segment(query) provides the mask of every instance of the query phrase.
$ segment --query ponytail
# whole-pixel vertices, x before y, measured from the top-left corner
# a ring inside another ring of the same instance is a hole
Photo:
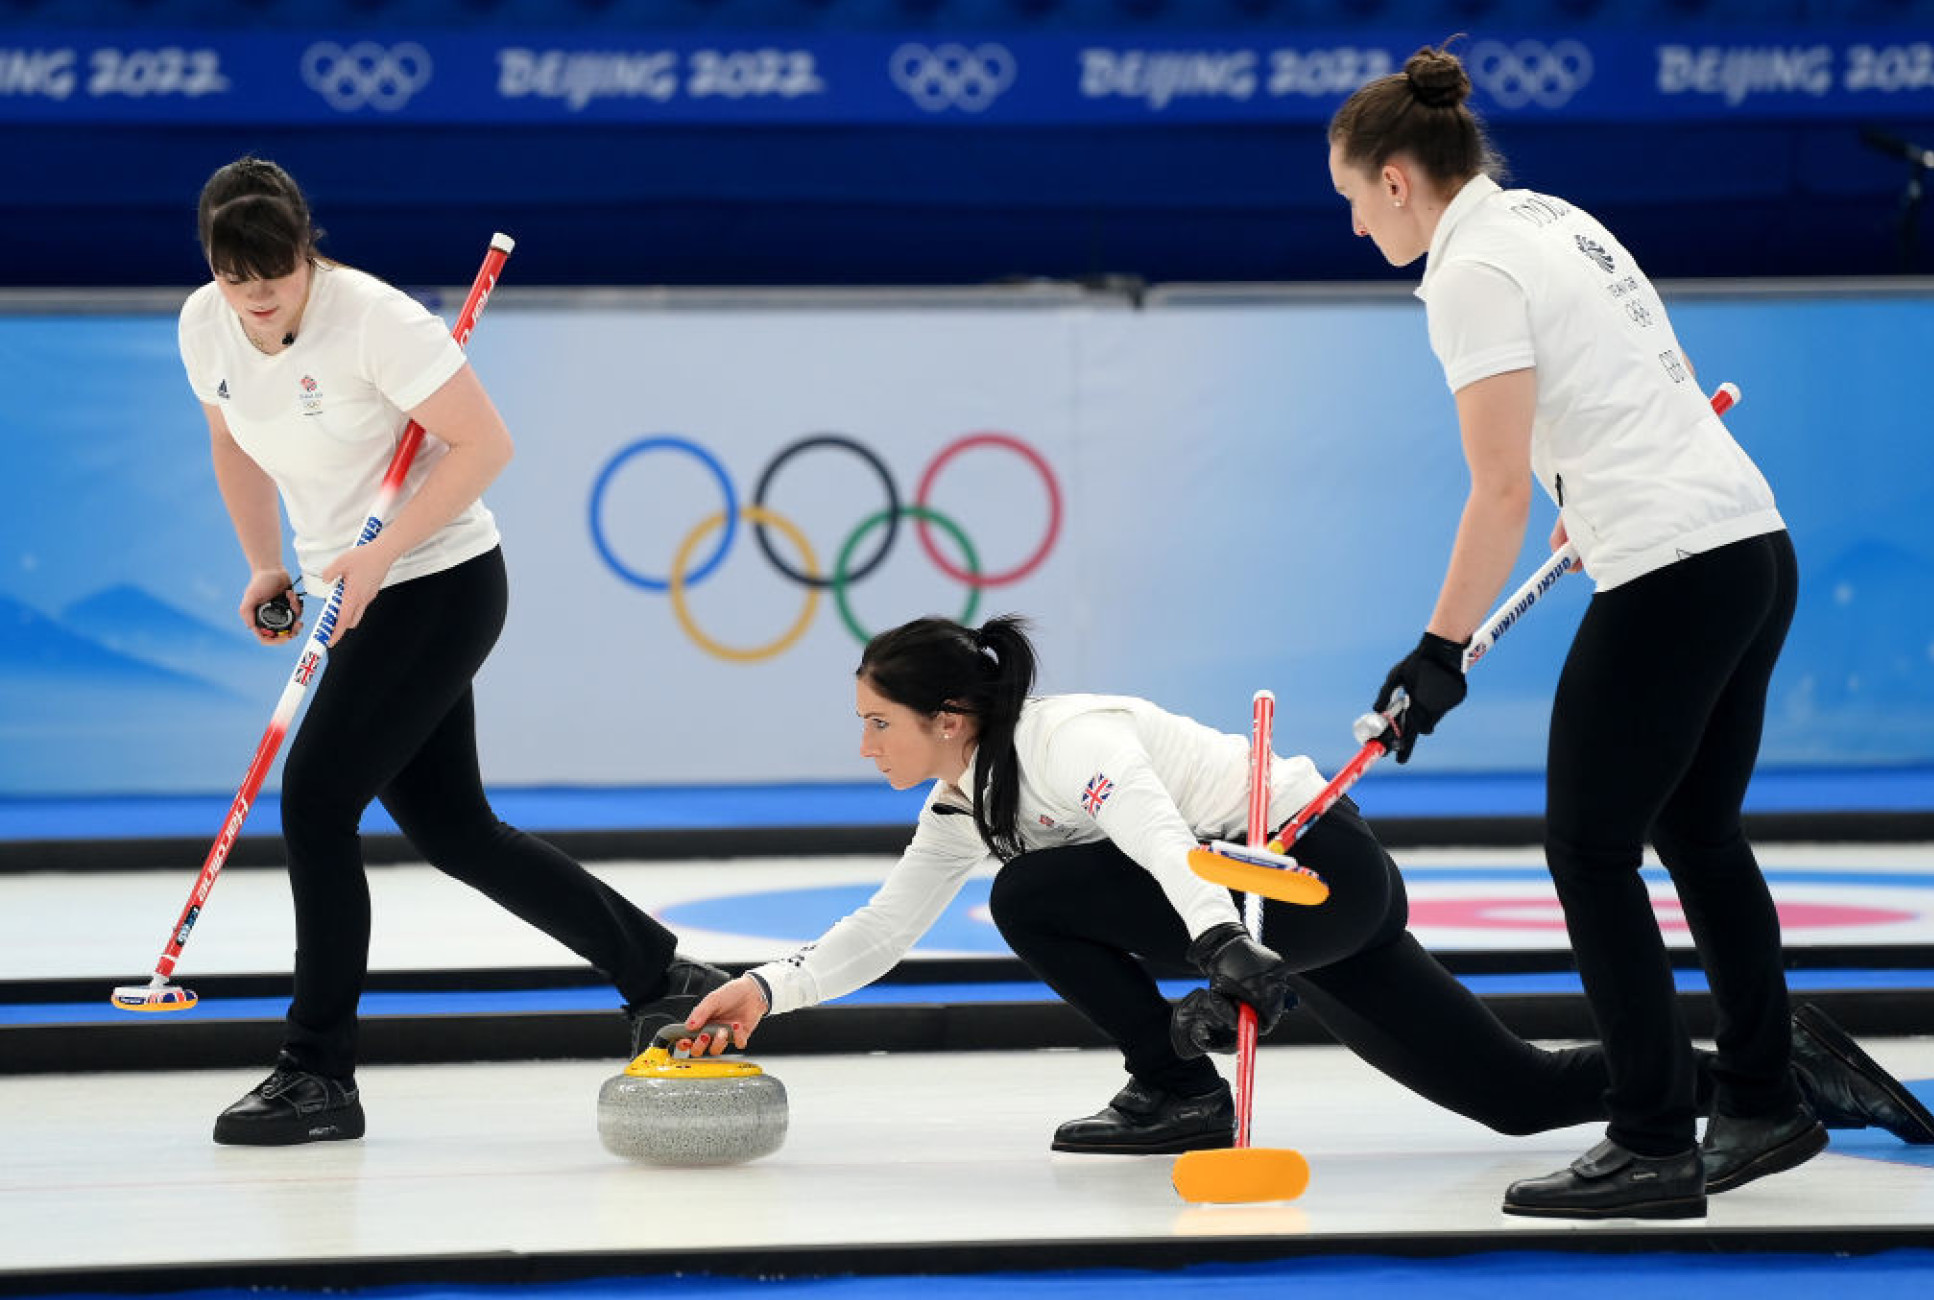
[[[1004,862],[1022,851],[1018,815],[1020,776],[1014,738],[1022,708],[1034,685],[1038,658],[1019,615],[1003,615],[972,629],[945,618],[925,617],[877,635],[866,646],[856,675],[865,678],[883,697],[929,717],[946,710],[975,718],[977,729],[973,819],[984,845]]]
[[[976,645],[994,661],[988,704],[981,716],[978,743],[984,756],[976,769],[975,820],[984,843],[1004,861],[1018,855],[1022,848],[1019,831],[1019,772],[1014,739],[1021,709],[1032,688],[1036,673],[1036,655],[1019,616],[1007,615],[988,620],[975,636]]]

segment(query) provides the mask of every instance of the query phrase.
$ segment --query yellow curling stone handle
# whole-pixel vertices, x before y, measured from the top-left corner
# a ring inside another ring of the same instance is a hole
[[[707,1032],[731,1032],[728,1024],[709,1024],[699,1031],[687,1030],[682,1023],[674,1022],[660,1029],[654,1036],[651,1046],[628,1065],[623,1073],[632,1077],[671,1079],[710,1079],[751,1077],[763,1074],[761,1067],[743,1059],[674,1057],[672,1048],[679,1040]]]

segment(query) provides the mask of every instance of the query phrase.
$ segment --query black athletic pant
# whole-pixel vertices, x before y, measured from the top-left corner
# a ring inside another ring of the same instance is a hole
[[[1607,1074],[1597,1046],[1544,1051],[1515,1036],[1407,932],[1407,896],[1397,867],[1347,798],[1309,829],[1296,846],[1297,858],[1324,876],[1333,892],[1315,908],[1266,901],[1263,939],[1299,973],[1294,982],[1302,1004],[1340,1041],[1373,1066],[1419,1095],[1500,1132],[1519,1135],[1603,1118]],[[1003,936],[1030,968],[1121,1047],[1129,1073],[1152,1086],[1193,1096],[1216,1086],[1219,1075],[1209,1059],[1182,1060],[1169,1044],[1170,1007],[1138,957],[1166,966],[1185,966],[1189,939],[1184,924],[1154,880],[1110,841],[1025,853],[1003,866],[992,887],[991,910]]]
[[[1670,1155],[1691,1145],[1698,1106],[1693,1055],[1674,991],[1668,955],[1638,869],[1648,833],[1674,883],[1711,986],[1716,1012],[1716,1107],[1736,1116],[1784,1116],[1800,1100],[1789,1069],[1790,1029],[1777,914],[1739,819],[1742,801],[1756,761],[1770,679],[1795,609],[1798,579],[1791,539],[1781,531],[1691,557],[1593,597],[1563,668],[1552,711],[1547,778],[1546,854],[1610,1068],[1608,1137],[1643,1155]]]
[[[283,1050],[305,1069],[348,1078],[356,1060],[356,1011],[367,968],[371,908],[358,835],[362,813],[377,798],[413,845],[433,866],[473,887],[571,949],[611,979],[628,1001],[647,1001],[661,994],[675,936],[551,845],[500,822],[487,802],[479,774],[471,683],[501,631],[508,601],[501,551],[494,550],[447,570],[386,587],[333,649],[288,754],[282,785],[282,815],[296,919],[295,979]]]

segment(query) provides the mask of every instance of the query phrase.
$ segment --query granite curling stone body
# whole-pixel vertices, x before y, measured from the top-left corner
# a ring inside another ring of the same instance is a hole
[[[650,1047],[619,1074],[607,1079],[600,1090],[596,1112],[600,1142],[612,1154],[642,1163],[671,1166],[729,1165],[756,1159],[776,1151],[784,1140],[788,1119],[787,1095],[782,1082],[744,1059],[673,1057],[671,1046],[694,1032],[675,1022],[658,1031]]]

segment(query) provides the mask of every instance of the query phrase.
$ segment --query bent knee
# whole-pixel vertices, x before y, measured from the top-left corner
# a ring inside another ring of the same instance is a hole
[[[466,822],[404,827],[405,836],[431,866],[457,880],[472,883],[491,874],[483,868],[503,860],[507,844],[522,833],[497,819],[487,822]]]
[[[1065,906],[1064,889],[1057,887],[1054,872],[1045,868],[1037,854],[1022,854],[1003,865],[990,887],[989,909],[996,926],[1004,934],[1012,930],[1039,929]]]

